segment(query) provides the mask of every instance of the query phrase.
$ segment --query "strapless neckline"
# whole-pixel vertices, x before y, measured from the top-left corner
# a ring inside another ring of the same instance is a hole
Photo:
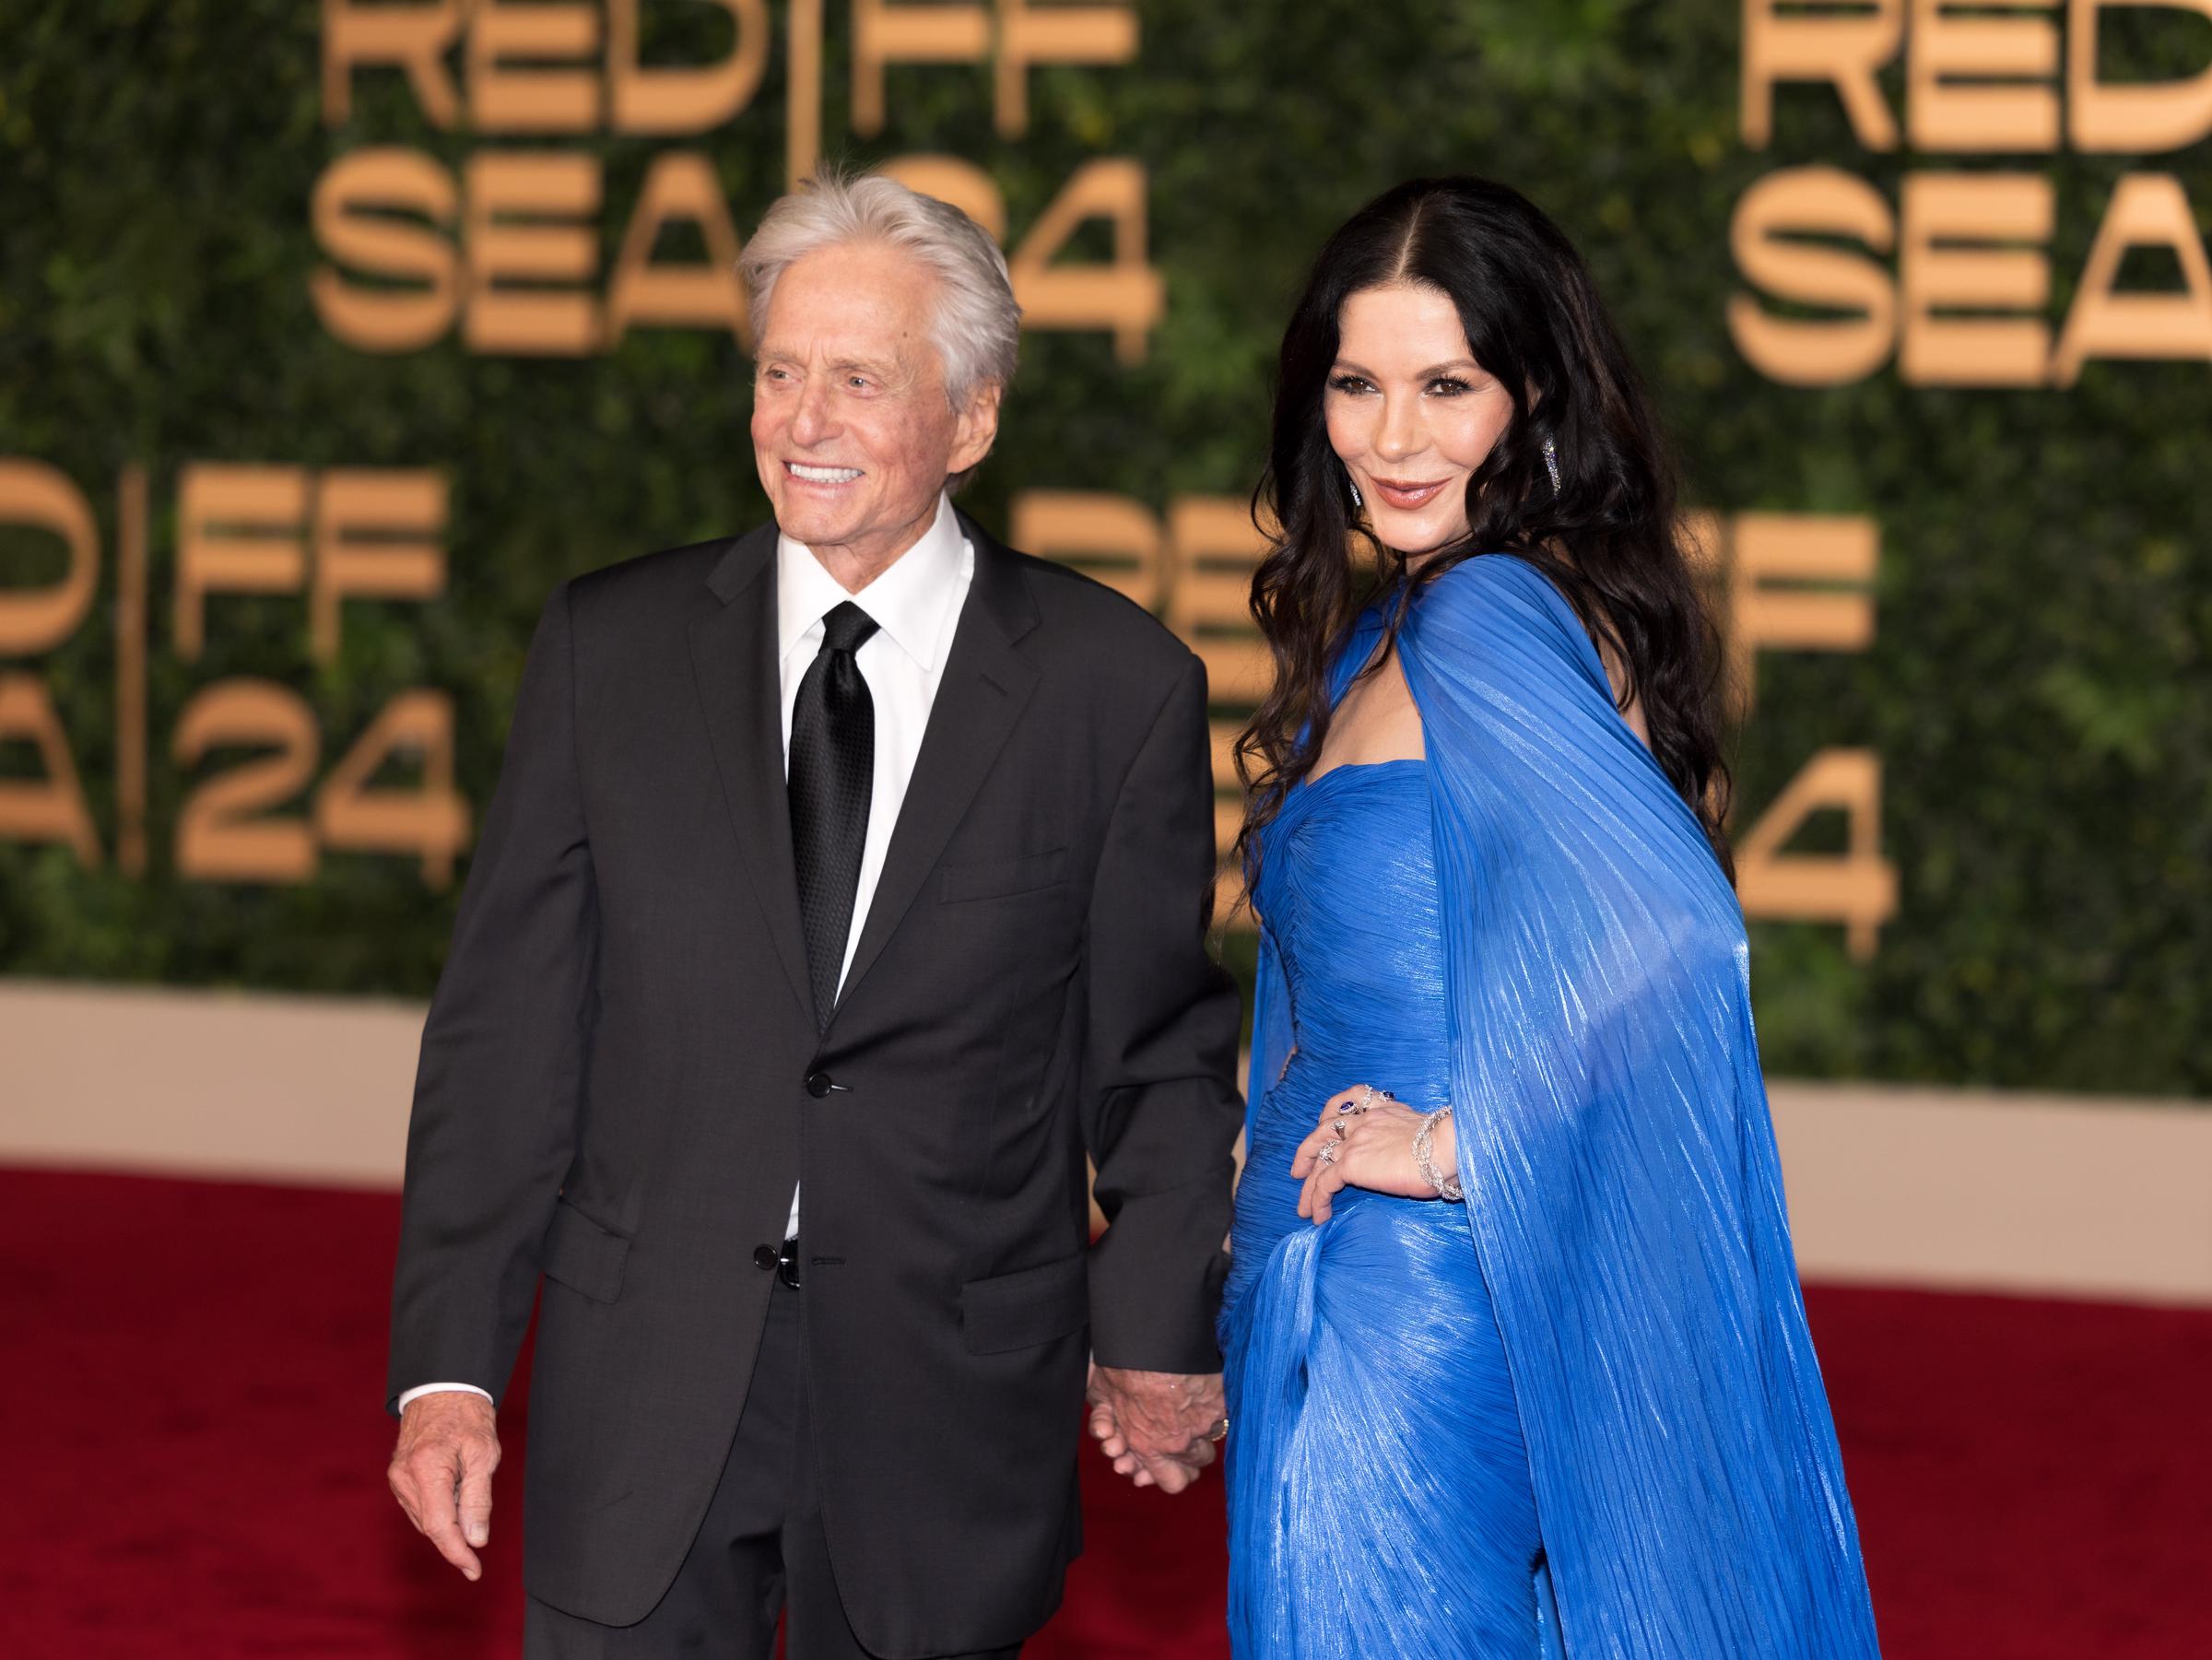
[[[1342,773],[1379,773],[1394,769],[1424,767],[1428,764],[1425,757],[1406,757],[1368,763],[1340,763],[1301,781],[1301,788],[1315,788]]]
[[[1302,815],[1307,804],[1325,800],[1333,792],[1348,786],[1343,781],[1368,785],[1379,785],[1403,778],[1418,776],[1428,764],[1425,758],[1398,758],[1378,762],[1339,764],[1320,774],[1302,779],[1285,796],[1265,833],[1281,834]]]

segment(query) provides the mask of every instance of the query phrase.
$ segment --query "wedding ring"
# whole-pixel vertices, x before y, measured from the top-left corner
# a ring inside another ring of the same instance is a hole
[[[1340,1142],[1348,1136],[1350,1127],[1347,1123],[1340,1119],[1332,1124],[1330,1127]]]
[[[1337,1160],[1342,1145],[1342,1141],[1333,1140],[1324,1145],[1316,1155],[1318,1162],[1331,1164],[1335,1164]]]
[[[1227,1436],[1230,1426],[1230,1420],[1226,1416],[1216,1420],[1207,1434],[1207,1440],[1216,1442],[1222,1442]]]

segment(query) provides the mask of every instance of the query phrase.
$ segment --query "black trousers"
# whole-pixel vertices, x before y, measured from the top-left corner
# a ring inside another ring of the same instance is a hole
[[[832,1574],[811,1450],[800,1292],[780,1284],[773,1294],[750,1388],[727,1462],[699,1533],[666,1595],[643,1620],[628,1627],[603,1626],[529,1598],[525,1619],[524,1660],[674,1660],[677,1656],[724,1660],[773,1660],[779,1612],[787,1614],[788,1660],[872,1660],[849,1627]],[[942,1660],[1015,1660],[1020,1645],[973,1656],[945,1656]]]

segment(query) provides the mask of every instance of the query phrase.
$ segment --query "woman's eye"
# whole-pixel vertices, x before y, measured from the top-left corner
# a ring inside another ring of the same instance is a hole
[[[1331,378],[1328,383],[1331,388],[1339,392],[1357,394],[1371,390],[1371,383],[1362,377],[1350,374],[1340,374]]]
[[[1430,383],[1430,391],[1443,396],[1457,396],[1473,390],[1469,382],[1454,377],[1446,376],[1438,378]]]

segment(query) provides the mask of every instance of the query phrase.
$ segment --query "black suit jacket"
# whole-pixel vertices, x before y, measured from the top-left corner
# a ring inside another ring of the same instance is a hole
[[[832,1023],[818,1039],[797,904],[780,739],[773,528],[647,557],[575,580],[551,596],[530,650],[502,768],[426,1029],[410,1129],[388,1389],[453,1380],[503,1393],[543,1276],[527,1449],[524,1572],[534,1595],[602,1623],[641,1619],[674,1577],[714,1488],[740,1412],[773,1279],[753,1258],[782,1236],[794,1183],[803,1178],[806,1325],[826,1528],[849,1619],[868,1647],[894,1658],[1011,1644],[1049,1617],[1079,1540],[1076,1466],[1086,1364],[1209,1372],[1236,1128],[1237,998],[1202,944],[1215,854],[1203,666],[1155,619],[1095,582],[1005,548],[964,519],[977,560],[917,762]],[[1088,1242],[1085,1153],[1111,1227]]]

